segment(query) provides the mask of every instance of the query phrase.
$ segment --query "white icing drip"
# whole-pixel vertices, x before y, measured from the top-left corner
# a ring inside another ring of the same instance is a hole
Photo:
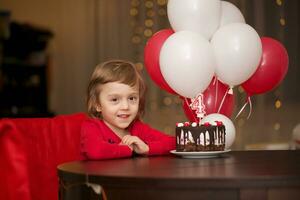
[[[219,145],[220,143],[218,142],[220,142],[218,138],[218,127],[216,127],[216,131],[214,131],[215,145]]]
[[[199,141],[200,145],[203,145],[204,147],[204,134],[202,133],[201,132],[199,136],[200,142]]]
[[[195,142],[190,131],[188,131],[188,140],[193,143],[195,143]]]
[[[180,137],[180,145],[184,145],[184,132],[185,131],[181,130]]]
[[[205,132],[206,139],[205,143],[207,146],[210,142],[210,136],[208,131]]]
[[[185,138],[185,144],[189,143],[188,142],[188,134],[187,133],[183,133],[185,134],[184,140]]]

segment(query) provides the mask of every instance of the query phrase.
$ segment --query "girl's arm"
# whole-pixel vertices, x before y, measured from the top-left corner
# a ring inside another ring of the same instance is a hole
[[[148,155],[160,155],[169,154],[171,150],[174,150],[176,145],[175,141],[175,137],[173,136],[168,135],[150,127],[150,126],[139,121],[137,121],[136,124],[135,129],[136,135],[148,145],[149,149]]]
[[[101,133],[101,129],[96,125],[93,123],[89,122],[85,122],[82,126],[81,133],[81,151],[86,158],[90,160],[112,159],[114,158],[131,157],[132,155],[132,150],[128,145],[124,145],[116,143],[112,143],[112,141],[110,140],[106,141],[103,136],[103,133]]]
[[[125,144],[130,145],[128,146],[132,147],[133,151],[137,153],[137,154],[146,155],[149,153],[149,146],[142,140],[137,136],[129,135],[125,135],[122,139],[122,143]]]

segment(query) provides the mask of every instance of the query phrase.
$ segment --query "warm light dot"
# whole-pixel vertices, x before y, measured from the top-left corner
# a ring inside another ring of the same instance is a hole
[[[152,34],[153,33],[151,29],[145,29],[144,34],[146,37],[150,37]]]
[[[277,109],[279,109],[282,105],[281,101],[279,100],[278,99],[275,103],[276,110]]]
[[[172,104],[172,99],[169,97],[165,97],[163,101],[166,106],[168,106]]]
[[[239,93],[243,93],[244,91],[242,87],[240,85],[238,88]]]
[[[241,127],[245,124],[245,120],[243,119],[239,119],[238,124],[239,127]]]
[[[161,6],[166,5],[167,1],[168,0],[157,0],[157,4]]]
[[[279,130],[281,126],[280,123],[275,123],[274,126],[274,130],[278,131]]]
[[[281,6],[282,4],[282,0],[276,0],[277,5]]]
[[[140,1],[138,0],[132,0],[131,3],[131,4],[133,7],[137,7],[140,3]]]
[[[146,14],[148,17],[154,17],[155,16],[155,12],[152,10],[148,10]]]
[[[286,22],[284,18],[282,18],[280,19],[280,23],[283,27],[286,23]]]
[[[146,1],[145,6],[148,8],[152,8],[153,6],[153,2],[151,1]]]
[[[131,8],[130,11],[130,15],[132,16],[136,16],[138,14],[138,10],[135,8]]]
[[[157,102],[154,101],[150,103],[150,108],[152,111],[156,111],[158,107]]]
[[[141,42],[141,38],[138,36],[133,36],[132,39],[132,43],[137,44]]]
[[[152,27],[154,23],[152,19],[148,19],[146,20],[145,21],[145,26],[148,27]]]
[[[137,68],[139,71],[143,70],[143,66],[144,68],[143,63],[139,62],[135,64]]]
[[[165,9],[161,8],[160,10],[159,8],[158,14],[161,16],[166,16],[167,15],[167,11]]]

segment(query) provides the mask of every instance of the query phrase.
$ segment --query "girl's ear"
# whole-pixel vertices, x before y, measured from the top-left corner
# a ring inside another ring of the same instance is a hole
[[[101,112],[101,106],[99,104],[95,106],[97,112]]]

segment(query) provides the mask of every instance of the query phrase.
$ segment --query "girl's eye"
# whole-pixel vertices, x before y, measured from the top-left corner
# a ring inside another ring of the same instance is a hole
[[[134,96],[130,97],[129,98],[130,101],[134,101],[134,102],[138,100],[138,97]]]
[[[110,101],[114,103],[118,102],[118,98],[114,98],[110,99]]]

